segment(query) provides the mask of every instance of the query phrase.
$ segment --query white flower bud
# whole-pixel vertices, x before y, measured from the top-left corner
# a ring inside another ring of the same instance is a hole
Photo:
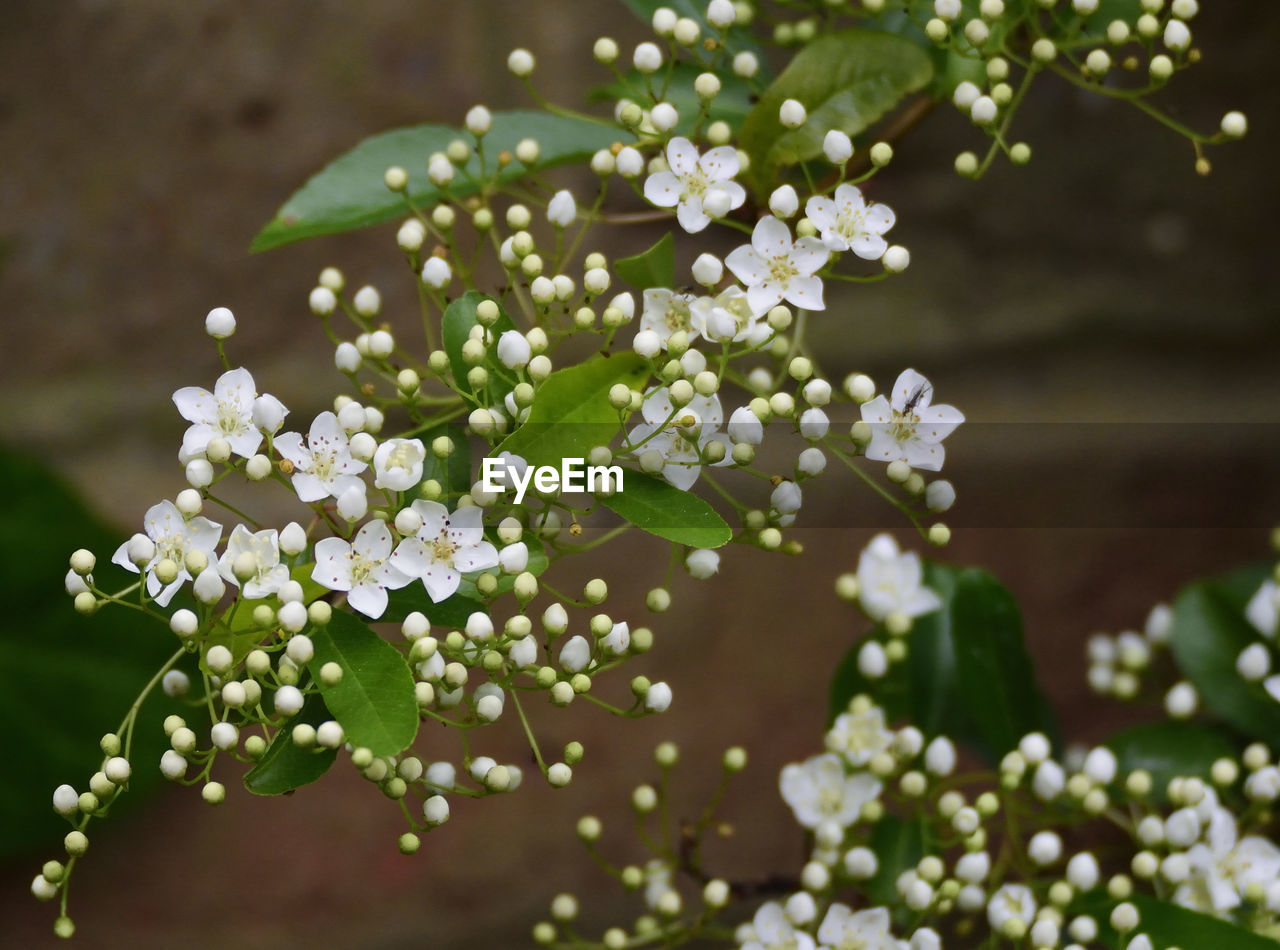
[[[535,65],[535,60],[533,56],[528,50],[521,48],[513,49],[508,57],[507,65],[510,72],[517,77],[527,77],[533,72]]]
[[[662,54],[658,46],[651,42],[642,42],[636,46],[633,55],[633,64],[638,71],[646,74],[656,72],[662,65]]]
[[[660,713],[665,712],[672,700],[672,690],[668,684],[662,681],[651,684],[645,698],[644,707],[653,712]]]
[[[782,515],[793,514],[800,510],[802,503],[802,492],[800,486],[793,481],[784,480],[775,487],[770,497],[770,506]]]
[[[956,751],[953,743],[946,736],[938,736],[930,742],[925,751],[925,766],[928,771],[939,776],[948,776],[954,770],[956,762]]]
[[[801,413],[799,424],[799,430],[802,437],[811,441],[821,440],[827,434],[830,424],[826,414],[821,408],[810,408]]]
[[[752,78],[759,71],[759,61],[757,56],[748,50],[735,54],[733,61],[733,70],[736,75],[743,78]]]
[[[1191,40],[1191,32],[1184,22],[1178,19],[1170,19],[1166,25],[1163,35],[1164,45],[1171,50],[1182,51],[1189,47]]]
[[[586,638],[580,635],[576,635],[566,642],[559,653],[559,662],[561,667],[567,671],[573,673],[579,672],[589,664],[591,657],[591,647]]]
[[[465,124],[468,130],[478,137],[484,135],[490,130],[492,123],[492,116],[488,109],[481,105],[477,105],[468,110],[465,117]]]
[[[193,585],[193,593],[199,602],[209,605],[217,603],[222,597],[225,592],[225,585],[219,574],[216,566],[210,566],[198,574]]]
[[[910,254],[907,248],[899,245],[892,245],[887,248],[882,258],[882,263],[886,271],[893,273],[900,273],[906,270],[910,263]]]
[[[797,100],[788,98],[782,103],[779,110],[779,120],[784,127],[791,128],[797,128],[805,123],[807,116],[807,112],[803,104]]]
[[[1241,138],[1247,133],[1247,118],[1241,111],[1230,111],[1223,115],[1220,125],[1221,131],[1230,138]]]
[[[936,17],[945,21],[951,21],[956,19],[960,16],[962,9],[961,0],[934,0],[934,12]]]
[[[441,289],[448,285],[452,278],[452,271],[450,265],[443,257],[431,256],[424,262],[421,278],[424,284],[435,289]]]
[[[499,552],[499,565],[506,574],[518,574],[526,570],[529,557],[527,545],[521,541],[503,547]]]
[[[793,186],[789,185],[782,185],[772,192],[769,199],[769,208],[775,216],[784,219],[789,218],[796,213],[799,207],[799,198]]]
[[[517,330],[508,330],[503,333],[499,339],[497,346],[497,353],[500,361],[509,368],[525,367],[532,357],[532,350],[530,344],[525,336]]]
[[[712,25],[721,29],[726,29],[735,22],[737,15],[736,8],[732,0],[710,0],[706,12],[706,19]]]
[[[449,819],[450,807],[447,800],[441,795],[433,795],[424,802],[423,809],[424,817],[428,824],[433,826],[442,824]]]
[[[1176,684],[1168,690],[1165,696],[1164,703],[1167,714],[1173,719],[1185,719],[1194,714],[1198,706],[1198,695],[1193,684],[1184,681]]]
[[[225,339],[233,334],[236,328],[236,321],[232,312],[228,308],[218,307],[210,311],[206,317],[205,324],[206,333],[211,337],[217,340]]]
[[[724,269],[722,261],[714,255],[707,253],[701,253],[694,262],[691,269],[694,280],[699,284],[709,287],[716,285],[722,279]]]
[[[1028,844],[1028,855],[1032,861],[1041,866],[1046,866],[1055,862],[1061,857],[1062,847],[1061,837],[1052,831],[1041,831],[1033,835]]]
[[[887,673],[888,667],[888,660],[886,652],[879,642],[872,640],[867,640],[859,649],[857,656],[857,666],[860,673],[868,679],[879,679]]]
[[[1034,793],[1043,800],[1048,801],[1056,797],[1064,790],[1066,782],[1064,771],[1059,764],[1051,760],[1046,760],[1038,766],[1033,777],[1032,786]]]
[[[685,565],[690,575],[697,579],[706,579],[717,573],[720,561],[720,556],[716,551],[709,549],[695,549],[686,558]]]
[[[833,129],[827,132],[823,142],[823,153],[832,164],[842,165],[850,159],[853,153],[853,145],[849,136],[841,130]]]
[[[801,452],[797,461],[797,469],[800,473],[810,476],[815,476],[824,471],[827,463],[826,457],[821,450],[815,447],[810,447]]]
[[[214,474],[212,465],[205,459],[193,459],[186,463],[184,472],[186,480],[191,487],[198,489],[207,487],[212,483]]]
[[[563,189],[556,192],[551,199],[547,207],[547,219],[554,226],[560,228],[568,227],[575,220],[577,213],[577,206],[574,197],[568,189]]]
[[[1236,669],[1241,678],[1250,682],[1255,682],[1263,679],[1270,673],[1271,663],[1270,653],[1266,646],[1256,641],[1240,652],[1236,660]]]

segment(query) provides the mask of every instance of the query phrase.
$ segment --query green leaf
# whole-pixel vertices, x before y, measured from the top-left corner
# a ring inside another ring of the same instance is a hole
[[[732,530],[711,505],[697,495],[676,488],[663,480],[634,470],[627,470],[624,475],[623,488],[610,496],[601,498],[602,504],[642,530],[673,542],[699,548],[716,548],[732,539]]]
[[[1275,940],[1215,917],[1166,902],[1147,894],[1135,894],[1125,899],[1136,905],[1141,920],[1136,932],[1147,934],[1156,950],[1177,946],[1183,950],[1275,950]],[[1070,907],[1070,917],[1082,914],[1095,918],[1099,925],[1099,940],[1113,950],[1124,950],[1135,934],[1119,935],[1109,921],[1110,913],[1118,902],[1106,894],[1105,890],[1099,889],[1081,896]]]
[[[292,195],[254,239],[250,250],[259,252],[311,237],[355,230],[408,214],[404,196],[387,190],[382,179],[387,168],[398,165],[410,170],[408,195],[415,205],[431,207],[443,197],[440,190],[426,178],[423,168],[429,155],[444,151],[454,139],[473,140],[470,134],[449,126],[430,124],[394,130],[367,138],[350,151],[331,162]],[[611,122],[525,110],[493,112],[493,126],[484,138],[486,169],[481,169],[479,157],[474,153],[449,186],[448,195],[456,199],[478,192],[480,183],[492,177],[498,152],[513,151],[520,140],[534,137],[540,145],[539,159],[530,167],[514,159],[495,175],[500,183],[510,182],[530,172],[588,160],[598,150],[630,136]]]
[[[743,123],[738,144],[752,158],[747,175],[758,196],[769,193],[777,166],[807,161],[821,155],[824,137],[829,129],[839,129],[852,136],[864,131],[910,93],[924,88],[932,79],[934,67],[928,54],[908,39],[893,34],[861,30],[851,30],[825,35],[799,51],[783,72],[764,93]],[[804,105],[809,115],[801,127],[789,130],[780,124],[779,109],[785,99],[796,99]]]
[[[329,624],[309,630],[315,653],[307,667],[318,685],[325,704],[342,727],[349,742],[356,746],[367,746],[375,756],[396,755],[411,744],[418,728],[419,717],[412,673],[403,656],[366,625],[345,611],[334,611]],[[343,676],[334,686],[323,684],[318,673],[326,662],[336,662],[343,668]]]
[[[83,546],[98,555],[93,577],[106,590],[119,590],[138,577],[109,563],[111,555],[124,539],[103,524],[54,472],[35,460],[0,447],[0,482],[13,502],[0,508],[0,545],[9,555],[0,574],[0,599],[11,607],[10,621],[0,627],[0,666],[5,678],[0,694],[0,726],[11,765],[0,784],[0,810],[6,827],[0,838],[0,857],[46,850],[68,830],[67,822],[51,810],[49,794],[65,781],[80,789],[104,759],[98,743],[104,732],[116,728],[143,686],[180,646],[166,626],[143,618],[135,611],[108,605],[89,618],[76,613],[62,585],[71,551]],[[138,807],[163,780],[154,764],[169,745],[159,725],[166,714],[192,712],[156,688],[140,710],[131,755],[134,765],[128,793],[112,806],[112,818]],[[198,679],[194,662],[185,657],[178,666]],[[171,603],[171,610],[183,605],[182,594]]]
[[[649,249],[639,255],[615,260],[614,270],[617,275],[641,291],[652,288],[674,288],[674,236],[669,230]]]
[[[499,317],[492,327],[494,341],[504,332],[515,329],[514,322],[496,299],[470,289],[447,306],[443,318],[443,331],[444,349],[450,360],[450,369],[459,388],[465,393],[471,392],[471,386],[467,378],[469,367],[463,359],[463,347],[469,338],[472,328],[477,325],[477,307],[482,301],[491,300],[499,306]],[[495,364],[490,366],[490,382],[488,387],[491,403],[500,402],[502,397],[514,387],[516,381],[503,366]]]
[[[1173,604],[1174,619],[1169,643],[1179,668],[1196,688],[1204,705],[1246,735],[1273,744],[1280,735],[1280,705],[1271,698],[1261,683],[1244,681],[1235,670],[1236,658],[1245,647],[1260,641],[1261,636],[1243,615],[1246,604],[1268,576],[1266,567],[1260,565],[1246,568],[1219,579],[1191,585],[1180,594]]]
[[[830,720],[845,710],[850,699],[863,692],[883,707],[889,720],[906,719],[929,735],[944,734],[971,747],[993,763],[1029,732],[1042,731],[1054,740],[1058,733],[1050,708],[1036,685],[1034,667],[1025,646],[1020,618],[1013,596],[990,574],[978,568],[960,568],[928,562],[925,566],[925,584],[940,595],[944,605],[937,611],[917,618],[908,639],[908,658],[879,680],[869,680],[859,672],[856,660],[860,644],[851,649],[836,670],[830,689]],[[890,636],[879,626],[872,633],[882,641]]]
[[[1204,723],[1163,721],[1135,726],[1111,736],[1104,744],[1116,754],[1119,774],[1123,775],[1138,769],[1144,769],[1151,774],[1153,781],[1152,795],[1161,801],[1166,800],[1167,785],[1172,778],[1180,776],[1197,776],[1208,778],[1213,762],[1224,757],[1233,758],[1238,751],[1231,741],[1218,729]]]
[[[904,819],[891,814],[879,819],[871,833],[867,845],[876,854],[878,861],[877,873],[865,884],[866,893],[875,904],[892,906],[901,902],[894,882],[902,872],[915,867],[921,858],[936,851],[936,839],[929,824],[919,819]]]
[[[301,710],[278,731],[260,760],[244,776],[244,786],[252,793],[265,796],[286,794],[302,786],[316,781],[326,773],[336,759],[337,749],[302,749],[292,741],[292,727],[305,722],[314,726],[333,718],[319,694],[310,694]]]
[[[499,452],[506,451],[522,457],[531,465],[559,465],[566,458],[585,458],[592,447],[609,444],[619,432],[618,412],[608,403],[609,388],[620,382],[637,389],[648,376],[647,364],[632,351],[611,354],[598,354],[577,365],[552,373],[539,387],[527,421],[498,447]]]
[[[706,70],[691,63],[675,63],[665,93],[659,87],[655,89],[661,100],[676,107],[680,118],[673,132],[687,135],[692,132],[699,117],[703,104],[694,87],[694,80]],[[706,121],[725,121],[735,133],[739,129],[752,105],[752,85],[734,74],[726,75],[720,74],[721,88],[708,107]],[[651,79],[633,68],[618,81],[592,89],[590,99],[615,102],[624,98],[649,106],[655,103],[655,97],[649,93]]]
[[[719,35],[718,29],[710,25],[705,18],[707,4],[701,0],[622,0],[623,4],[646,26],[651,26],[654,12],[661,7],[668,7],[681,16],[692,18],[700,25],[702,37],[715,37]],[[768,75],[767,60],[749,28],[735,25],[730,27],[724,42],[725,49],[731,54],[747,51],[754,53],[760,64],[757,75],[760,80],[767,81]]]

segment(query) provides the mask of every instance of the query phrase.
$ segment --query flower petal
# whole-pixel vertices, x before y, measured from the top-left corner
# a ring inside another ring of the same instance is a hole
[[[698,169],[698,153],[696,148],[689,139],[677,136],[672,138],[668,144],[666,151],[667,162],[673,172],[681,178],[694,174]]]
[[[909,368],[902,371],[895,382],[891,393],[892,407],[899,412],[904,412],[908,401],[912,396],[916,397],[914,401],[915,411],[919,413],[930,405],[933,391],[932,385],[927,378],[913,369]]]
[[[790,229],[784,222],[769,214],[758,221],[753,231],[751,243],[756,252],[767,260],[773,258],[790,254],[793,244]]]
[[[784,295],[785,299],[800,308],[812,311],[825,309],[823,298],[823,287],[821,279],[815,276],[807,277],[794,277],[789,281]]]
[[[703,210],[701,200],[693,197],[680,201],[677,211],[677,221],[687,233],[698,233],[707,227],[711,219]]]
[[[659,207],[674,207],[679,202],[683,189],[682,185],[678,178],[670,172],[658,172],[648,177],[645,182],[644,189],[644,197],[651,203]]]

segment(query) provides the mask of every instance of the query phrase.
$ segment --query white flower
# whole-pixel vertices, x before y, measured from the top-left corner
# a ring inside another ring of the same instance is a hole
[[[1274,581],[1267,580],[1255,593],[1246,606],[1245,614],[1247,619],[1260,633],[1270,638],[1274,637],[1280,624],[1280,589]]]
[[[334,413],[326,411],[319,414],[312,423],[304,448],[301,434],[292,432],[282,434],[275,442],[276,447],[285,458],[293,464],[292,484],[300,500],[304,502],[317,501],[329,496],[337,497],[350,488],[364,486],[357,474],[367,469],[367,464],[353,458],[350,452],[348,437]]]
[[[809,934],[796,929],[786,916],[781,904],[770,900],[759,907],[753,918],[752,927],[755,937],[743,944],[742,950],[815,950],[815,942]]]
[[[740,206],[746,201],[746,193],[742,186],[732,180],[740,170],[736,149],[730,146],[714,147],[700,157],[695,146],[687,138],[673,137],[665,148],[669,170],[653,174],[645,181],[644,194],[647,200],[660,207],[677,207],[677,217],[681,226],[691,234],[705,229],[711,219],[703,207],[704,199],[711,193],[717,194],[723,203],[726,198],[728,211]]]
[[[891,535],[881,534],[872,539],[860,556],[857,574],[859,582],[859,599],[863,608],[872,619],[883,622],[892,612],[914,617],[929,613],[942,606],[941,599],[935,592],[923,585],[923,568],[918,554],[914,552],[900,553],[897,542]]]
[[[214,550],[221,536],[222,526],[201,516],[185,519],[174,503],[166,500],[150,508],[144,518],[144,529],[152,547],[151,557],[142,569],[146,574],[146,589],[157,605],[164,608],[184,582],[192,578],[186,566],[186,557],[189,551],[201,551],[210,561],[214,560]],[[138,574],[140,568],[129,559],[129,549],[133,542],[132,538],[120,546],[113,555],[112,562]],[[175,579],[166,585],[154,573],[155,566],[162,560],[172,561],[178,569]]]
[[[406,491],[418,484],[422,479],[425,456],[425,448],[420,439],[392,438],[382,443],[374,454],[373,461],[375,473],[374,487],[398,491]]]
[[[1036,901],[1030,889],[1022,884],[1004,884],[992,895],[987,906],[987,916],[993,930],[999,932],[1005,923],[1011,919],[1017,919],[1029,925],[1034,917],[1037,909]]]
[[[1174,892],[1173,902],[1189,908],[1223,916],[1238,906],[1250,885],[1259,883],[1263,888],[1280,876],[1280,848],[1265,838],[1253,835],[1239,839],[1235,816],[1224,808],[1214,806],[1208,820],[1203,842],[1193,846],[1186,853],[1191,866],[1192,877]]]
[[[798,307],[810,310],[824,310],[822,281],[815,274],[827,261],[829,253],[821,241],[812,237],[802,237],[793,243],[790,230],[785,223],[772,216],[766,216],[757,223],[753,232],[751,244],[738,247],[725,258],[726,265],[747,288],[748,301],[754,314],[760,315],[785,300]]]
[[[859,950],[897,950],[899,944],[889,933],[890,919],[888,908],[876,907],[856,912],[847,906],[839,903],[833,903],[829,908],[817,932],[817,938],[825,946],[836,948],[855,948]]]
[[[547,207],[547,219],[554,227],[563,228],[568,227],[575,219],[577,212],[576,202],[571,192],[565,189],[556,192],[551,199]]]
[[[761,321],[761,314],[753,311],[748,295],[736,286],[731,286],[714,297],[701,297],[693,301],[689,308],[690,324],[695,332],[692,336],[699,334],[714,342],[743,342],[754,348],[770,338],[773,332],[766,323]]]
[[[833,821],[845,829],[856,822],[864,805],[878,797],[882,787],[880,782],[867,773],[846,774],[845,766],[839,756],[829,753],[812,757],[801,764],[789,764],[781,770],[779,784],[781,796],[793,811],[797,822],[804,827],[813,829],[825,821]]]
[[[806,201],[805,214],[820,232],[823,244],[831,251],[840,252],[852,250],[858,257],[868,260],[878,260],[883,256],[888,246],[882,235],[895,224],[895,214],[887,205],[876,203],[868,204],[855,185],[838,185],[833,198],[824,196],[813,196]]]
[[[691,306],[695,300],[694,296],[661,288],[645,289],[643,296],[643,309],[638,332],[650,331],[657,335],[661,348],[665,350],[672,334],[679,331],[685,332],[691,340],[696,339],[701,330],[693,324]]]
[[[241,587],[241,582],[235,572],[237,564],[243,565],[248,562],[254,573],[243,585],[244,597],[251,599],[261,599],[277,593],[290,578],[288,567],[280,563],[280,554],[277,530],[271,529],[252,532],[243,525],[237,525],[230,536],[226,550],[218,562],[219,573],[225,581],[237,587]]]
[[[180,414],[192,424],[184,434],[182,452],[187,459],[202,455],[213,438],[225,439],[234,454],[247,458],[255,454],[263,438],[254,421],[255,384],[248,370],[240,368],[223,373],[216,382],[213,394],[199,387],[185,387],[175,392],[172,399]]]
[[[878,753],[889,748],[894,738],[893,733],[885,727],[884,711],[877,705],[861,713],[846,712],[837,717],[826,737],[826,747],[833,752],[839,752],[855,767],[864,766]]]
[[[861,405],[861,418],[872,426],[872,438],[865,451],[866,457],[887,462],[904,460],[913,468],[931,471],[940,471],[945,457],[945,451],[941,443],[965,418],[959,410],[949,405],[931,406],[933,387],[925,377],[911,368],[900,373],[893,387],[891,403],[883,394]]]
[[[335,537],[323,539],[315,544],[316,563],[311,575],[313,580],[331,590],[347,592],[349,605],[372,619],[377,619],[385,612],[388,600],[387,590],[403,588],[416,579],[418,565],[412,551],[405,552],[405,541],[393,551],[392,535],[385,522],[374,520],[364,524],[351,543]]]
[[[650,451],[658,452],[663,458],[662,477],[675,486],[687,491],[697,480],[701,469],[700,451],[718,435],[723,419],[723,411],[717,396],[697,396],[689,403],[675,412],[665,388],[658,388],[646,398],[641,410],[646,421],[632,429],[629,439],[642,455]],[[720,464],[731,461],[731,456],[727,454]]]
[[[417,573],[434,602],[445,600],[457,591],[462,574],[485,570],[499,565],[497,549],[483,536],[483,512],[477,507],[464,507],[451,512],[441,503],[419,499],[410,506],[422,519],[422,526],[415,539],[407,539],[405,543],[421,559],[421,568]]]

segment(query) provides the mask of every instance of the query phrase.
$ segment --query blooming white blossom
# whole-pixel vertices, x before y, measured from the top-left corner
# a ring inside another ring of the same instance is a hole
[[[754,314],[760,315],[785,300],[798,307],[810,310],[824,310],[822,281],[815,274],[826,262],[829,256],[827,248],[816,238],[805,236],[793,242],[790,229],[783,221],[767,215],[756,224],[750,244],[735,248],[725,259],[725,263],[738,279],[747,286],[748,301]]]
[[[704,229],[712,219],[703,208],[704,200],[713,193],[719,197],[718,204],[727,204],[727,211],[739,207],[746,201],[745,189],[732,179],[738,174],[740,165],[736,150],[730,146],[713,147],[700,157],[695,146],[688,138],[672,137],[666,148],[666,157],[669,170],[651,174],[644,184],[644,194],[647,200],[660,207],[677,207],[677,220],[686,232],[695,233]]]
[[[672,334],[681,331],[686,332],[690,340],[697,339],[701,329],[693,323],[692,308],[696,298],[692,295],[661,288],[644,290],[642,314],[639,325],[639,333],[649,331],[657,335],[661,349],[665,350]]]
[[[315,418],[308,433],[305,447],[301,434],[292,432],[285,433],[275,440],[276,449],[294,466],[292,482],[295,491],[302,502],[317,501],[329,496],[338,497],[349,488],[362,488],[364,483],[357,475],[367,469],[367,463],[352,458],[348,437],[333,412],[324,411]]]
[[[1240,905],[1250,885],[1257,884],[1264,888],[1280,876],[1280,848],[1267,839],[1254,834],[1239,839],[1236,819],[1231,812],[1217,805],[1215,795],[1202,842],[1192,846],[1186,853],[1191,869],[1191,877],[1177,888],[1172,898],[1175,903],[1199,911],[1224,916]]]
[[[812,757],[801,764],[789,764],[781,770],[779,784],[781,796],[792,810],[798,823],[804,827],[814,829],[826,821],[833,821],[842,828],[847,828],[856,822],[864,805],[878,797],[882,788],[881,782],[865,772],[848,775],[843,761],[836,755],[827,753]]]
[[[630,441],[642,455],[650,450],[659,453],[663,460],[662,477],[674,486],[686,490],[696,482],[701,472],[700,452],[717,436],[726,439],[719,431],[724,419],[722,407],[717,396],[696,396],[686,405],[675,411],[665,388],[658,388],[647,397],[641,409],[645,421],[631,430]],[[720,465],[732,460],[727,453]]]
[[[761,321],[762,314],[753,311],[748,295],[736,286],[732,286],[713,297],[707,296],[696,298],[689,307],[690,324],[695,332],[714,342],[743,342],[751,346],[758,346],[770,338],[773,332],[765,322]]]
[[[149,508],[144,518],[145,539],[151,542],[140,546],[144,551],[150,550],[151,556],[141,570],[146,573],[146,590],[160,608],[166,606],[184,582],[192,578],[186,566],[186,555],[192,551],[201,551],[210,561],[214,561],[214,550],[221,536],[222,526],[201,516],[185,519],[174,503],[166,500]],[[120,546],[113,555],[112,562],[138,574],[140,569],[129,557],[130,549],[135,544],[132,538]],[[155,575],[155,568],[163,560],[171,561],[177,568],[176,578],[166,585]]]
[[[853,251],[858,257],[868,260],[879,260],[888,248],[887,242],[882,235],[895,224],[895,213],[886,205],[878,203],[867,203],[858,187],[845,184],[837,187],[833,197],[811,196],[806,203],[805,214],[819,230],[823,244],[833,252]]]
[[[222,438],[229,444],[234,454],[247,458],[255,454],[263,439],[254,419],[255,385],[251,374],[243,367],[223,373],[216,382],[213,394],[199,387],[185,387],[176,391],[172,398],[180,414],[192,424],[184,434],[182,450],[184,458],[194,458],[203,454],[212,438]],[[281,412],[286,411],[275,401]]]
[[[861,405],[861,419],[871,425],[872,437],[865,451],[866,457],[887,462],[904,460],[913,468],[930,471],[940,471],[945,457],[945,451],[941,443],[965,418],[960,411],[949,405],[931,405],[933,387],[924,376],[912,369],[907,369],[900,374],[893,387],[891,401],[882,394]]]
[[[1023,884],[1004,884],[992,895],[987,906],[988,921],[994,931],[999,932],[1006,922],[1012,919],[1018,919],[1028,926],[1036,915],[1037,905],[1032,891]]]
[[[434,602],[445,600],[457,591],[463,574],[489,569],[499,564],[498,552],[493,544],[483,538],[483,512],[477,507],[464,507],[451,512],[441,503],[419,499],[410,506],[422,519],[422,526],[416,537],[402,542],[420,560],[421,568],[417,573]]]
[[[237,587],[241,587],[241,581],[235,574],[237,566],[250,565],[253,571],[252,576],[242,584],[244,596],[250,599],[261,599],[277,593],[290,578],[288,567],[280,563],[280,550],[277,530],[271,529],[252,532],[243,525],[236,525],[229,539],[226,550],[218,562],[218,572],[225,581]]]
[[[751,929],[754,937],[742,945],[742,950],[815,950],[816,945],[812,936],[796,928],[787,917],[781,904],[774,901],[769,901],[759,907],[753,918]]]
[[[901,613],[908,617],[915,617],[937,610],[943,604],[937,593],[923,585],[923,570],[919,555],[915,552],[901,553],[895,539],[890,534],[881,534],[874,537],[861,554],[857,572],[859,583],[859,601],[866,612],[873,620],[884,621],[891,613]]]
[[[392,535],[385,522],[373,519],[361,528],[350,543],[340,538],[332,537],[319,540],[315,546],[316,563],[311,575],[313,580],[331,590],[347,592],[348,601],[353,608],[374,620],[385,612],[388,601],[387,590],[403,588],[417,578],[421,565],[416,553],[403,542],[393,550]]]
[[[817,938],[824,947],[839,948],[855,948],[859,950],[898,950],[899,943],[890,933],[890,914],[886,907],[874,907],[856,912],[842,903],[833,903],[829,908],[817,932]]]
[[[379,445],[373,457],[375,475],[374,486],[399,492],[411,489],[421,481],[426,453],[424,445],[420,439],[391,438]]]
[[[877,706],[873,706],[863,711],[842,713],[835,721],[826,736],[826,746],[830,751],[840,753],[855,767],[865,766],[877,753],[887,750],[893,742],[894,734],[886,728],[884,710]]]

